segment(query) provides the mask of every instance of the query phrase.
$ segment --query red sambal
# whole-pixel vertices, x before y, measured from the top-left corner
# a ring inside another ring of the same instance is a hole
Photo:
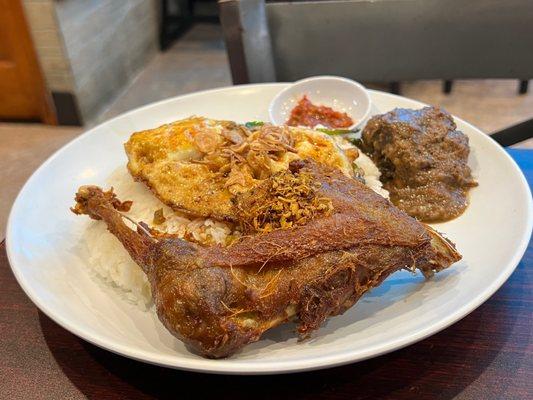
[[[285,123],[290,126],[301,126],[314,127],[319,124],[330,128],[348,128],[355,122],[345,113],[336,111],[329,107],[325,106],[319,106],[315,105],[304,95],[292,111],[289,120]]]

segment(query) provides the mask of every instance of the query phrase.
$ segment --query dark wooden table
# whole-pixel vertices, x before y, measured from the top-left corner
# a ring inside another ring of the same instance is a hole
[[[192,398],[273,399],[296,399],[305,398],[330,399],[533,399],[533,246],[531,242],[523,259],[509,280],[484,304],[462,320],[445,330],[423,341],[393,353],[355,364],[326,370],[291,375],[246,377],[199,374],[161,368],[130,360],[98,348],[78,338],[62,328],[36,309],[17,284],[9,267],[3,241],[0,246],[0,399],[77,399],[81,398],[110,399]],[[533,177],[533,151],[512,152],[531,182]]]

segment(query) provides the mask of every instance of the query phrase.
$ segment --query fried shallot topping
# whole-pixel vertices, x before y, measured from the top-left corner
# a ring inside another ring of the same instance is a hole
[[[233,138],[209,149],[201,160],[194,161],[205,165],[211,170],[226,178],[225,186],[234,194],[240,193],[252,184],[253,180],[260,179],[265,179],[272,175],[272,161],[277,162],[288,152],[296,153],[294,146],[294,140],[286,127],[281,127],[266,125],[260,129],[250,130],[243,126],[240,127],[242,136]],[[198,142],[205,141],[205,138],[198,138]],[[226,139],[228,135],[222,134]]]
[[[166,220],[166,218],[164,215],[163,209],[161,208],[154,212],[153,219],[153,221],[152,221],[154,225],[159,225],[163,224]]]

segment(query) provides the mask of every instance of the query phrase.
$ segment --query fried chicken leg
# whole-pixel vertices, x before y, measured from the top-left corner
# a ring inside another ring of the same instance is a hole
[[[277,229],[267,233],[251,235],[228,247],[216,246],[203,247],[174,237],[152,235],[141,225],[134,232],[125,224],[119,210],[124,206],[111,191],[106,192],[95,186],[81,187],[76,196],[75,213],[89,215],[92,219],[103,220],[148,276],[158,316],[168,330],[203,356],[217,358],[230,356],[248,343],[257,341],[265,331],[296,317],[299,335],[304,338],[319,327],[327,317],[340,314],[352,306],[368,290],[379,285],[389,275],[402,268],[419,269],[427,276],[448,266],[461,258],[450,242],[395,207],[391,203],[357,181],[347,177],[337,170],[308,161],[292,162],[287,174],[308,173],[319,185],[318,194],[332,200],[333,212],[289,229]],[[245,209],[250,197],[239,199]]]

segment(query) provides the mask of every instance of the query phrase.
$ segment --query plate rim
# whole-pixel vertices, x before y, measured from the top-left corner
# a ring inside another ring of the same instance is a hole
[[[221,92],[242,88],[283,87],[291,83],[260,83],[228,86],[200,91],[172,97],[138,107],[121,114],[90,128],[57,150],[32,173],[19,192],[11,208],[6,229],[5,246],[10,267],[19,285],[38,309],[66,330],[88,342],[119,355],[150,364],[177,369],[197,372],[223,374],[256,375],[290,373],[301,372],[333,367],[361,361],[388,353],[415,343],[441,331],[464,317],[476,309],[498,290],[514,271],[525,253],[531,236],[533,225],[533,202],[531,198],[531,190],[524,175],[512,157],[488,135],[484,135],[487,142],[509,161],[513,168],[518,174],[522,186],[529,195],[526,228],[522,234],[513,256],[501,270],[497,278],[469,302],[435,323],[399,340],[394,339],[366,349],[362,353],[356,349],[349,351],[316,357],[311,360],[297,360],[285,361],[281,364],[272,363],[264,364],[258,363],[251,366],[249,360],[231,359],[231,365],[221,360],[212,360],[200,358],[176,360],[174,356],[156,354],[111,341],[95,332],[80,329],[60,315],[56,315],[34,292],[31,286],[24,278],[15,265],[15,252],[10,233],[14,229],[16,213],[24,193],[46,167],[68,149],[97,130],[103,125],[110,124],[114,121],[145,109],[156,107],[164,103],[210,93]],[[404,100],[409,100],[423,106],[428,106],[425,103],[406,97],[375,90],[367,89],[372,94],[383,95]],[[482,134],[484,132],[468,122],[454,116],[455,120]]]

